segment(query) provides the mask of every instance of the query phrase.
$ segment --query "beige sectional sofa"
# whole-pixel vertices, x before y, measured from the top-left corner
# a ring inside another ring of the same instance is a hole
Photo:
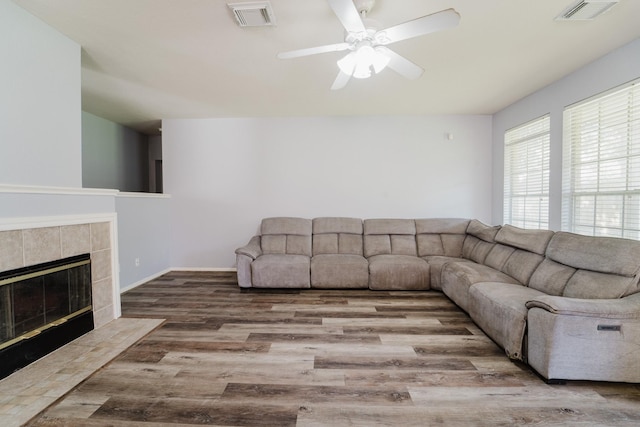
[[[442,292],[465,311],[482,330],[506,351],[507,357],[527,363],[547,380],[598,380],[640,383],[640,242],[624,239],[582,236],[570,233],[544,230],[527,230],[511,226],[488,226],[476,220],[458,219],[418,219],[296,218],[263,218],[259,235],[253,237],[247,245],[236,250],[239,285],[244,288],[367,288],[379,290],[434,290]]]

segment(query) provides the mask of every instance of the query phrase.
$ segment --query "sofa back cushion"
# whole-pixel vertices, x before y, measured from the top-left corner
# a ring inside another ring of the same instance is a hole
[[[475,219],[470,221],[466,231],[467,235],[463,243],[462,254],[463,257],[478,263],[483,263],[491,250],[495,245],[495,237],[500,228],[499,226],[489,226]]]
[[[495,244],[491,249],[487,255],[483,263],[488,266],[501,271],[504,267],[510,256],[514,253],[516,249],[510,246],[499,244]]]
[[[555,232],[548,230],[537,230],[525,229],[509,225],[503,225],[495,236],[495,241],[499,243],[521,249],[540,255],[544,255],[548,245]]]
[[[636,275],[640,267],[640,241],[607,237],[596,237],[586,236],[565,232],[556,232],[547,248],[547,256],[553,260],[576,268],[599,272],[616,274],[630,277]]]
[[[525,229],[509,225],[503,225],[495,236],[495,240],[496,244],[487,255],[484,264],[488,265],[503,272],[516,279],[522,284],[527,285],[533,273],[543,260],[545,251],[550,240],[554,233],[548,230],[533,230]]]
[[[263,218],[261,225],[261,246],[264,254],[290,254],[311,256],[311,245],[312,223],[311,219],[286,217]]]
[[[481,240],[476,237],[471,235],[467,235],[463,243],[462,257],[471,260],[477,263],[484,263],[487,256],[495,244]]]
[[[495,236],[495,244],[488,253],[483,263],[508,275],[514,278],[524,285],[527,285],[533,273],[542,261],[547,245],[554,232],[547,230],[532,230],[524,229],[508,225],[503,225]]]
[[[466,231],[467,234],[474,236],[486,242],[492,243],[495,242],[495,237],[501,226],[490,226],[483,223],[474,219],[469,222]]]
[[[509,258],[501,271],[517,280],[524,285],[528,285],[531,277],[534,272],[544,259],[542,255],[537,254],[523,250],[517,249]]]
[[[579,269],[569,280],[563,291],[563,296],[572,298],[595,299],[606,299],[619,298],[637,292],[637,282],[635,278],[606,273],[602,273]]]
[[[559,296],[563,295],[564,289],[568,281],[575,274],[576,269],[556,262],[546,257],[531,276],[528,287],[535,289],[550,295]]]
[[[313,238],[312,247],[313,255],[326,254],[348,254],[363,255],[363,224],[361,219],[355,218],[333,217],[322,217],[313,219],[312,225],[313,229]]]
[[[638,292],[640,289],[638,285],[638,273],[640,269],[640,241],[616,238],[584,236],[566,232],[557,232],[550,241],[546,253],[547,259],[575,269],[575,273],[568,278],[562,292],[563,296],[575,298],[618,298]]]
[[[502,272],[514,278],[523,285],[527,285],[533,273],[543,260],[543,256],[530,252],[501,244],[495,244],[485,258],[484,264]]]
[[[377,255],[391,254],[396,255],[408,255],[417,256],[416,236],[415,221],[408,219],[366,219],[364,222],[364,256],[369,257]]]
[[[461,257],[463,243],[466,236],[466,230],[469,223],[469,219],[415,219],[418,256],[422,257],[427,256],[440,256]]]

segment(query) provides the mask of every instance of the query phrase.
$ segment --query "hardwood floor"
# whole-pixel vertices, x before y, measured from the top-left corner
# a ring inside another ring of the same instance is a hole
[[[569,381],[566,385],[548,385],[526,366],[510,362],[499,347],[486,337],[461,310],[439,292],[390,292],[359,290],[240,290],[232,273],[172,272],[122,295],[123,317],[163,318],[167,321],[54,404],[29,424],[33,426],[164,426],[205,425],[236,426],[426,426],[430,425],[459,426],[571,425],[640,426],[640,385]]]

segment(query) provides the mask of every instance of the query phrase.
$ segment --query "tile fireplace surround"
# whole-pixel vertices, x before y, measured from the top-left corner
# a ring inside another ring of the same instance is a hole
[[[109,215],[94,217],[80,217],[48,218],[46,222],[39,223],[34,220],[19,221],[12,224],[6,223],[0,224],[0,271],[5,271],[64,258],[85,253],[91,253],[92,300],[94,321],[96,330],[120,315],[120,305],[114,258],[115,250],[114,226],[115,215]]]

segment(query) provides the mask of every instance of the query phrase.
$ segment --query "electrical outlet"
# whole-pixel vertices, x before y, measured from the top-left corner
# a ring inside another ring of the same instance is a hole
[[[140,266],[140,260],[139,258],[135,258],[135,266],[138,267]]]

